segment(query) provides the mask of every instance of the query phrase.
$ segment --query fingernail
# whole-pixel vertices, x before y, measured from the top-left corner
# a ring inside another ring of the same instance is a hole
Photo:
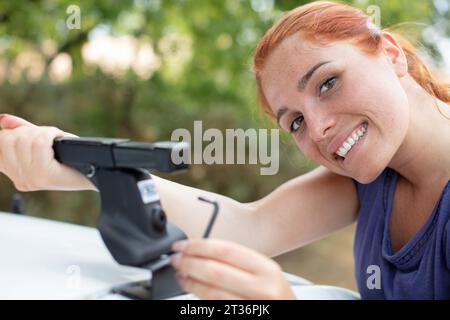
[[[170,259],[171,259],[171,264],[174,268],[178,268],[180,264],[181,258],[181,254],[179,253],[172,255]]]
[[[187,241],[183,240],[182,241],[178,241],[173,243],[172,248],[173,251],[177,251],[179,252],[183,251],[186,247],[187,245]]]
[[[8,115],[9,114],[0,114],[0,129],[3,129],[2,124],[2,119]]]
[[[71,133],[65,132],[64,133],[64,137],[69,137],[78,138],[80,137],[76,135]]]

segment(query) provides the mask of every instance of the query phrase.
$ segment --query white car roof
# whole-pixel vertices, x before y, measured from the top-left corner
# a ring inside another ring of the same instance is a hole
[[[77,299],[100,298],[106,296],[112,287],[122,284],[151,278],[151,272],[145,269],[123,266],[119,265],[113,258],[104,244],[97,229],[38,218],[7,213],[0,213],[0,299]]]

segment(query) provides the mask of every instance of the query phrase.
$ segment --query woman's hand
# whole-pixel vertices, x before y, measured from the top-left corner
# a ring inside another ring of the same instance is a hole
[[[16,188],[20,191],[53,190],[96,190],[95,186],[79,172],[60,163],[54,159],[54,154],[52,146],[54,138],[66,136],[75,136],[54,127],[39,127],[21,118],[10,115],[0,115],[0,171],[10,178],[13,182]]]
[[[296,299],[288,282],[285,278],[279,265],[274,261],[255,251],[232,242],[216,239],[196,239],[176,242],[172,247],[173,251],[178,252],[171,257],[172,264],[177,271],[177,277],[180,284],[186,292],[191,292],[203,299],[250,299],[254,300],[283,299]]]

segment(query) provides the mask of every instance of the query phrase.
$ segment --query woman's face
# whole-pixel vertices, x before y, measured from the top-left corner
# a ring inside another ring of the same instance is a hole
[[[299,35],[293,35],[282,41],[269,56],[261,73],[261,83],[264,94],[281,127],[292,134],[297,145],[308,158],[328,168],[335,173],[351,177],[362,183],[368,183],[374,180],[388,165],[405,137],[409,121],[409,108],[407,98],[400,81],[404,75],[395,64],[395,57],[383,51],[375,57],[365,54],[350,42],[340,41],[325,46],[302,40]],[[336,156],[335,152],[362,123],[367,123],[367,129],[363,136],[353,145],[344,158]]]

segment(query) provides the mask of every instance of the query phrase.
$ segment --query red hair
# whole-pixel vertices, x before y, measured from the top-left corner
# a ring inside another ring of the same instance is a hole
[[[316,1],[296,8],[288,12],[269,29],[258,44],[254,57],[254,70],[256,75],[258,102],[264,111],[274,118],[274,115],[262,91],[260,74],[266,60],[275,47],[280,44],[282,40],[296,33],[301,33],[305,39],[325,43],[340,40],[349,40],[366,53],[373,54],[379,53],[381,49],[381,32],[371,21],[370,17],[360,10],[348,5],[324,1]],[[397,34],[393,34],[405,53],[408,64],[408,72],[423,89],[433,96],[447,103],[450,103],[450,85],[439,82],[431,73],[428,68],[417,54],[413,45],[405,38]]]

